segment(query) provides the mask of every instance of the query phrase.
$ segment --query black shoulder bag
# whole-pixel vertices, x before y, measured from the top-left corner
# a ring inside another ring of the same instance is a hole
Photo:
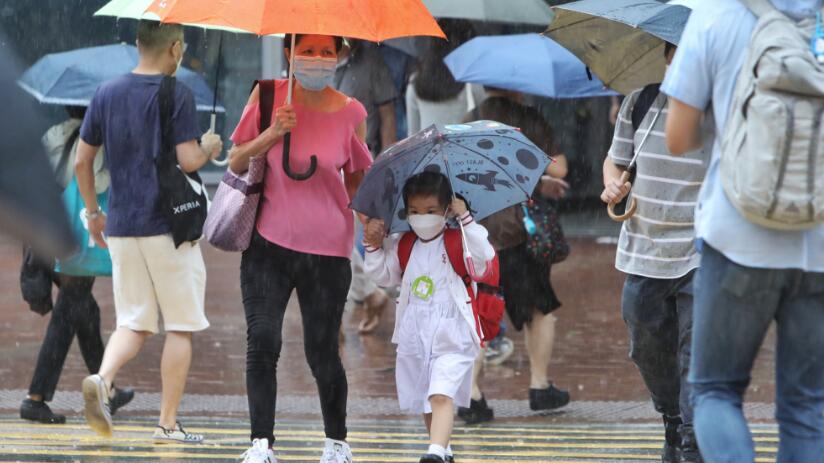
[[[186,242],[194,242],[202,237],[204,223],[207,215],[208,199],[205,188],[198,172],[186,173],[178,165],[173,126],[174,98],[176,80],[171,77],[163,77],[159,94],[159,107],[161,127],[161,152],[155,157],[161,207],[171,227],[171,232],[176,248]]]

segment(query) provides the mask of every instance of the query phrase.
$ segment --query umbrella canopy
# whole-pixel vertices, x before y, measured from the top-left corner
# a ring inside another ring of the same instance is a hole
[[[260,35],[288,33],[299,34],[317,34],[356,38],[377,42],[398,37],[422,35],[440,37],[445,37],[434,19],[419,0],[308,0],[154,0],[146,12],[155,14],[163,22],[197,25],[210,28],[229,27]]]
[[[513,23],[545,26],[551,22],[554,13],[544,0],[424,0],[424,3],[434,17],[441,18],[452,18],[494,22]]]
[[[425,171],[441,172],[449,178],[455,193],[461,194],[468,202],[476,219],[480,220],[508,207],[528,200],[551,159],[516,129],[496,122],[479,121],[468,124],[432,126],[394,145],[379,156],[373,166],[367,173],[352,203],[352,208],[370,217],[383,219],[390,233],[395,233],[409,230],[402,193],[406,180],[413,175]]]
[[[599,76],[607,86],[622,93],[627,94],[648,84],[661,82],[665,73],[666,63],[664,54],[665,42],[677,45],[692,10],[680,4],[668,4],[653,0],[582,0],[553,7],[556,16],[545,33],[577,56]]]
[[[574,55],[556,42],[540,34],[524,34],[501,36],[485,36],[474,38],[451,53],[444,60],[457,81],[474,83],[552,98],[578,98],[614,95],[616,93],[606,88],[604,84],[587,72],[586,65]]]
[[[51,104],[87,106],[101,83],[116,77],[129,73],[138,63],[138,53],[136,47],[124,44],[113,44],[46,55],[38,61],[22,75],[18,84],[42,103]],[[190,88],[194,93],[197,107],[199,111],[211,111],[214,99],[213,93],[203,78],[194,72],[182,67],[176,74],[178,80]],[[216,106],[218,112],[226,112],[222,106]]]

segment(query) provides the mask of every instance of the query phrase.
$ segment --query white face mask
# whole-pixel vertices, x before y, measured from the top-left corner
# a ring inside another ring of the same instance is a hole
[[[333,84],[337,65],[337,58],[328,58],[314,57],[296,56],[294,63],[294,75],[304,89],[312,91],[320,91]]]
[[[434,214],[414,214],[408,216],[407,220],[415,234],[421,239],[425,241],[431,240],[438,236],[444,229],[446,225],[446,218],[444,215]]]

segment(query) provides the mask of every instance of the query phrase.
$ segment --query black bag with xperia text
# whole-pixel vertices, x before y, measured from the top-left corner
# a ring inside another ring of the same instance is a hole
[[[203,226],[207,216],[208,198],[206,190],[198,172],[186,173],[178,165],[174,135],[173,118],[176,80],[171,77],[163,77],[159,94],[159,102],[161,129],[161,151],[155,158],[159,188],[159,193],[162,210],[170,224],[172,237],[176,248],[186,242],[195,242],[203,236]]]

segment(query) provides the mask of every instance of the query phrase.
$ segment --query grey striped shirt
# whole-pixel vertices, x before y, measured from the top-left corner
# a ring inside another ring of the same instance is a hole
[[[618,244],[616,259],[616,268],[623,272],[647,277],[669,279],[681,277],[698,267],[700,258],[694,246],[694,213],[699,190],[704,178],[710,157],[710,150],[703,149],[678,157],[671,155],[666,147],[665,130],[667,111],[667,97],[661,93],[652,105],[637,131],[633,130],[631,119],[632,110],[640,93],[639,89],[626,98],[621,107],[609,155],[615,165],[625,167],[629,165],[657,113],[662,112],[652,128],[636,159],[636,175],[631,194],[637,203],[637,210],[634,216],[623,224]],[[705,146],[712,146],[706,139],[712,134],[705,131]],[[711,121],[705,121],[704,127],[711,127]]]

